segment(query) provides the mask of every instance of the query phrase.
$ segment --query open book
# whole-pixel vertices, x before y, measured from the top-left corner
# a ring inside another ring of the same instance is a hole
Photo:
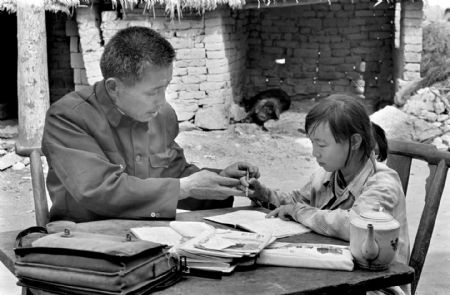
[[[204,219],[223,224],[231,225],[237,228],[241,228],[248,231],[263,234],[269,234],[273,237],[280,238],[310,232],[310,229],[297,222],[291,221],[286,221],[279,218],[266,218],[266,213],[253,210],[241,210],[211,217],[204,217]]]

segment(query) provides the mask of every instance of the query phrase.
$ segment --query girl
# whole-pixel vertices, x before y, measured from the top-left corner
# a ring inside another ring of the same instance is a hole
[[[269,213],[266,217],[279,217],[283,219],[292,219],[307,226],[317,233],[341,239],[348,241],[350,232],[350,216],[369,210],[379,210],[380,206],[400,222],[399,252],[396,260],[404,263],[408,263],[409,253],[409,241],[406,216],[405,199],[400,180],[396,172],[385,165],[376,161],[374,150],[377,145],[379,151],[378,155],[386,155],[387,151],[386,140],[384,133],[377,130],[376,134],[380,141],[376,144],[374,134],[369,117],[363,105],[357,100],[351,96],[338,94],[327,97],[314,106],[306,116],[305,129],[312,143],[313,149],[313,154],[321,168],[313,174],[309,182],[300,190],[296,190],[290,193],[283,193],[266,188],[257,179],[250,179],[249,184],[251,192],[250,197],[261,202],[266,202],[277,208]],[[406,286],[391,288],[387,294],[405,294],[409,293]],[[384,294],[377,291],[369,294]]]

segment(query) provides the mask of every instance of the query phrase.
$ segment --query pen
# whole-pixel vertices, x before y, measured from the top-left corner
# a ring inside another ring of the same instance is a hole
[[[249,178],[249,171],[247,168],[246,173],[246,180],[248,184]],[[245,189],[245,197],[248,197],[248,186],[246,186]]]

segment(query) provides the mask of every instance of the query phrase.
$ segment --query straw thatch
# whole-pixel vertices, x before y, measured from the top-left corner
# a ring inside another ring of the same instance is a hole
[[[75,7],[79,5],[81,1],[77,0],[44,0],[45,9],[49,11],[58,12],[60,11],[68,13],[71,7]],[[10,12],[15,12],[16,10],[17,0],[0,0],[0,10],[4,10]]]
[[[140,0],[111,0],[114,6],[119,2],[126,11],[134,8],[139,1],[144,7],[144,11],[152,11],[155,5],[160,5],[164,6],[167,13],[173,18],[176,12],[178,13],[178,17],[180,17],[182,10],[187,9],[196,11],[200,13],[216,9],[220,5],[227,5],[233,9],[239,9],[246,5],[246,0]],[[91,0],[44,0],[46,10],[57,12],[61,11],[69,13],[70,8],[76,7],[82,4],[89,4]],[[17,0],[0,0],[0,10],[4,10],[15,13]],[[269,6],[272,4],[277,3],[277,0],[249,0],[249,2],[257,2],[259,8],[259,5]],[[396,0],[377,0],[376,5],[382,2],[392,3]],[[306,0],[294,0],[299,4]],[[328,3],[335,2],[337,0],[328,0]],[[408,0],[413,2],[418,0]]]

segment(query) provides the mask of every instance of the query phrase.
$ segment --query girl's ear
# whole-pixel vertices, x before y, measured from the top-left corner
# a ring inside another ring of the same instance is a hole
[[[360,147],[362,142],[362,138],[360,134],[356,133],[352,135],[350,139],[351,147],[352,150],[358,150]]]

